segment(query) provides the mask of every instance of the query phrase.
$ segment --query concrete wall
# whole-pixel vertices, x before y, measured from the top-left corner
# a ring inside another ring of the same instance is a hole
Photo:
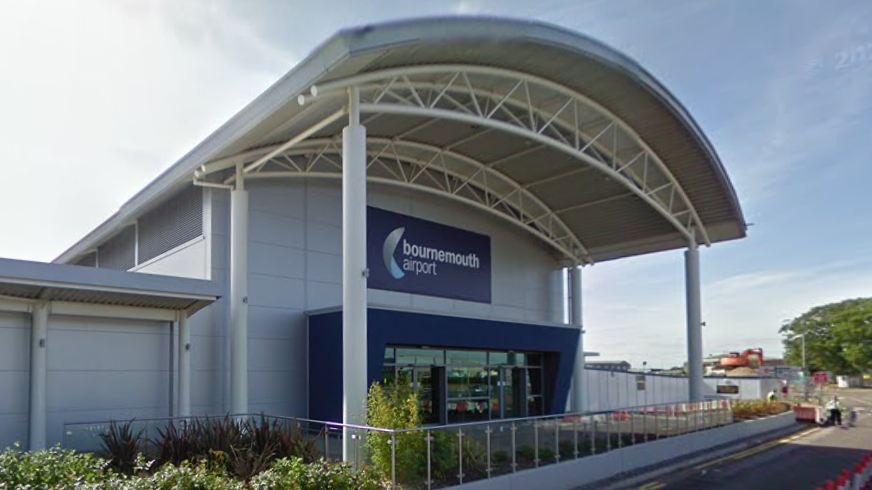
[[[688,380],[684,377],[588,369],[584,372],[588,402],[587,406],[590,411],[602,411],[628,407],[683,402],[687,400],[688,392]],[[765,398],[771,389],[780,390],[780,380],[773,378],[706,377],[703,395],[707,397],[716,397],[734,399],[754,399]],[[739,386],[739,393],[735,395],[716,394],[716,386],[727,382]],[[645,377],[644,389],[638,389],[637,376]]]
[[[538,490],[570,490],[616,476],[675,459],[686,458],[703,455],[708,449],[786,428],[796,424],[794,413],[787,413],[762,419],[732,424],[712,429],[615,450],[602,454],[528,470],[448,488],[470,490],[516,490],[534,488]]]
[[[585,373],[585,384],[588,400],[587,406],[589,411],[601,411],[636,406],[651,405],[682,402],[687,400],[688,392],[688,385],[687,378],[668,376],[587,369]],[[644,389],[637,389],[637,375],[645,378]]]
[[[30,316],[25,314],[0,312],[0,449],[17,441],[26,447],[28,430],[30,350]]]
[[[727,377],[705,377],[704,395],[709,396],[715,396],[732,399],[754,399],[765,398],[771,390],[775,389],[779,397],[781,394],[782,380],[775,378],[749,378]],[[718,394],[716,390],[718,385],[731,385],[739,387],[739,393],[735,395],[723,394]]]

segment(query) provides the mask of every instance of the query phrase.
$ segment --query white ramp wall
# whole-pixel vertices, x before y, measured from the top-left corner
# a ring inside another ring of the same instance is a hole
[[[590,411],[604,411],[628,407],[682,402],[687,400],[688,386],[687,378],[682,377],[600,370],[594,369],[586,369],[585,373],[587,396],[589,401],[587,405]]]
[[[627,407],[684,402],[688,396],[688,381],[686,377],[590,369],[585,369],[585,377],[589,411],[604,411]],[[703,395],[708,398],[753,399],[764,398],[771,389],[780,389],[780,380],[773,378],[706,377]],[[735,395],[716,394],[716,386],[720,384],[731,384],[739,387],[739,394]]]

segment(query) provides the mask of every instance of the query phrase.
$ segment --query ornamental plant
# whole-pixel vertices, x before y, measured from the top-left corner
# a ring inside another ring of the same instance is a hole
[[[367,434],[365,446],[376,472],[384,479],[391,479],[392,444],[396,444],[395,452],[396,458],[395,472],[397,480],[401,482],[411,482],[419,479],[425,467],[426,449],[425,432],[419,431],[393,433],[372,431]],[[400,377],[383,385],[377,382],[370,387],[367,400],[366,415],[367,425],[386,429],[413,429],[421,426],[422,419],[419,410],[418,395],[407,379]]]
[[[64,450],[57,446],[46,450],[29,452],[22,452],[17,442],[11,447],[0,452],[0,490],[24,488],[38,489],[45,488],[64,488],[102,481],[106,472],[108,461],[87,453],[76,453],[71,450]]]
[[[250,481],[251,490],[379,490],[387,487],[374,470],[366,469],[355,471],[348,463],[330,462],[322,459],[313,463],[306,463],[300,458],[283,458],[275,462],[272,468],[256,476]]]

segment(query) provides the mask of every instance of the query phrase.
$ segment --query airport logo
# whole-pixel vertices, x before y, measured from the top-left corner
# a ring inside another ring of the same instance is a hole
[[[367,207],[367,265],[369,272],[367,282],[368,288],[488,303],[491,301],[491,241],[490,236],[373,207]]]
[[[392,231],[387,237],[384,242],[383,249],[383,258],[385,266],[393,278],[400,279],[405,276],[405,274],[398,264],[394,256],[396,250],[400,240],[405,232],[405,227],[401,227]]]
[[[481,261],[475,252],[465,253],[412,243],[403,238],[407,227],[400,227],[395,229],[386,237],[382,249],[382,257],[386,268],[393,278],[400,279],[404,277],[407,272],[417,275],[428,275],[437,276],[441,266],[456,266],[476,269],[480,269]],[[395,255],[398,248],[400,249],[402,258],[402,267],[398,262]],[[402,239],[402,247],[399,246]]]

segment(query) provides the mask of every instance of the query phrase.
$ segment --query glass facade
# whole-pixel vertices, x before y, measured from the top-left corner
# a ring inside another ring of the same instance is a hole
[[[448,349],[396,346],[386,348],[382,375],[385,380],[402,379],[412,384],[420,393],[421,411],[425,424],[457,423],[505,418],[541,415],[544,411],[542,354],[535,353]]]

